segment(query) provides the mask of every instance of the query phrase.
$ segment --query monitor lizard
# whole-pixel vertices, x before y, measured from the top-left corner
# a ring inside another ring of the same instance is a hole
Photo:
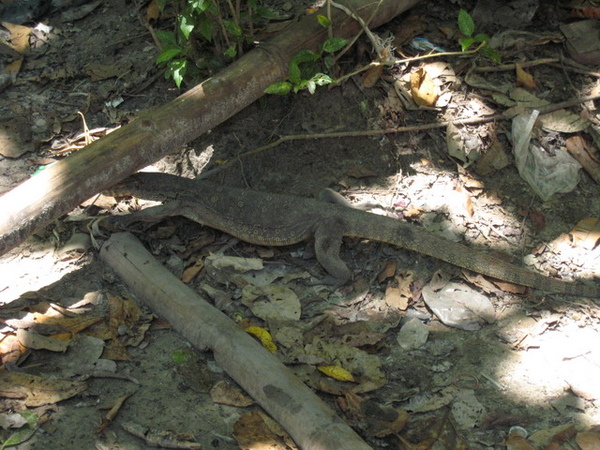
[[[166,217],[179,215],[204,225],[220,230],[246,242],[259,245],[283,246],[314,239],[316,258],[333,279],[341,283],[352,279],[352,272],[339,256],[343,236],[356,237],[387,243],[436,258],[459,267],[504,281],[550,292],[585,297],[600,297],[600,287],[585,285],[548,277],[512,264],[491,255],[445,239],[430,232],[419,226],[352,208],[338,203],[330,203],[312,199],[223,186],[202,180],[197,180],[160,173],[148,173],[140,172],[126,179],[104,193],[115,196],[131,196],[163,202],[160,206],[150,207],[127,216],[117,216],[113,219],[124,225],[137,221],[156,221]]]

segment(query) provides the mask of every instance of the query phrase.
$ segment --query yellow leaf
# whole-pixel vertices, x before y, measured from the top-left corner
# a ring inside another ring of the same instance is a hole
[[[273,340],[273,339],[269,332],[265,329],[261,327],[249,327],[244,330],[248,333],[256,337],[267,350],[273,353],[277,351],[277,347]]]
[[[341,367],[333,365],[327,366],[320,366],[316,368],[326,375],[337,380],[341,381],[345,381],[356,382],[351,373]]]
[[[521,85],[527,89],[533,90],[537,89],[537,86],[532,75],[527,72],[522,68],[520,64],[515,64],[517,80],[517,84]]]

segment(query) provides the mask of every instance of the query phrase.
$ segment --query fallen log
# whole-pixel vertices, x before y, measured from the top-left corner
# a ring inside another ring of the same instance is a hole
[[[0,255],[17,246],[31,234],[72,210],[80,203],[113,184],[173,151],[229,118],[262,96],[268,86],[286,77],[290,60],[298,51],[306,49],[316,50],[327,38],[328,31],[317,22],[317,13],[304,18],[277,37],[259,46],[232,64],[214,77],[207,80],[162,107],[140,113],[137,119],[50,167],[0,197]],[[372,27],[378,26],[417,4],[420,0],[345,0],[343,3]],[[332,28],[335,36],[349,38],[356,34],[362,27],[352,18],[335,7],[332,12]]]
[[[371,448],[344,422],[283,364],[223,313],[211,305],[161,265],[131,233],[116,233],[103,246],[100,253],[101,257],[125,282],[137,297],[157,314],[170,322],[174,329],[200,350],[210,350],[219,366],[224,370],[276,420],[281,424],[302,449],[326,449],[365,450]]]

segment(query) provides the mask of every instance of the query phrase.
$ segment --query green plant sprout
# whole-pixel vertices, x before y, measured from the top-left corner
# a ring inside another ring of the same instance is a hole
[[[467,52],[475,44],[482,44],[477,48],[478,52],[494,61],[499,62],[501,58],[499,53],[494,49],[488,46],[487,44],[491,39],[487,34],[481,33],[474,35],[476,26],[472,17],[466,10],[460,9],[458,16],[458,26],[459,30],[464,37],[457,39],[463,52]]]
[[[265,92],[271,94],[285,95],[292,91],[295,93],[306,88],[312,95],[315,91],[317,86],[321,86],[333,83],[333,80],[326,72],[330,70],[334,62],[334,53],[342,49],[348,42],[346,39],[333,37],[325,41],[320,47],[319,52],[315,52],[308,50],[303,50],[295,54],[289,64],[289,74],[286,80],[275,83],[268,87]],[[323,25],[328,22],[318,20]]]

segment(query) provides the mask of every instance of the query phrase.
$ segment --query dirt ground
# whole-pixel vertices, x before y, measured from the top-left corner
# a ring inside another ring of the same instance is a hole
[[[232,238],[179,217],[145,228],[134,228],[135,233],[178,277],[211,254],[263,259],[267,268],[281,270],[277,280],[297,298],[303,311],[296,327],[303,330],[305,347],[300,357],[283,345],[279,355],[304,377],[315,368],[308,361],[325,362],[323,347],[337,355],[330,363],[352,360],[357,383],[306,380],[374,448],[541,448],[600,449],[600,308],[590,299],[523,291],[512,285],[496,284],[429,257],[374,242],[347,240],[341,254],[355,274],[354,282],[337,290],[307,282],[324,274],[308,245],[269,249],[234,242]],[[590,220],[583,231],[574,229],[582,219],[600,217],[600,187],[586,171],[579,169],[576,187],[543,200],[519,174],[513,158],[511,121],[505,119],[462,128],[484,155],[472,165],[449,155],[446,127],[369,136],[293,140],[244,156],[281,136],[421,125],[505,111],[508,107],[489,86],[518,87],[514,69],[477,73],[484,81],[475,83],[468,69],[493,64],[481,57],[445,57],[442,93],[453,93],[443,106],[410,109],[399,100],[397,81],[429,60],[394,66],[368,89],[357,76],[338,87],[284,96],[265,96],[222,125],[153,165],[155,169],[190,176],[209,173],[209,179],[221,184],[310,197],[329,187],[370,211],[414,223],[477,251],[495,251],[552,276],[588,279],[600,273],[600,249],[596,246],[597,224]],[[17,362],[6,364],[2,375],[21,373],[87,383],[83,389],[63,400],[25,406],[22,400],[7,398],[5,382],[2,388],[2,439],[16,432],[3,418],[35,408],[46,419],[18,449],[144,449],[151,444],[125,430],[133,423],[142,427],[188,434],[205,449],[260,448],[240,441],[240,418],[257,406],[243,407],[218,402],[213,387],[228,377],[208,353],[197,351],[165,323],[136,303],[123,284],[99,258],[85,228],[98,214],[116,213],[134,204],[103,197],[94,206],[80,209],[44,229],[0,259],[0,298],[3,341],[18,334],[23,322],[58,307],[87,308],[98,322],[79,332],[68,348],[58,351],[31,348]],[[142,26],[136,4],[122,0],[106,0],[75,20],[69,15],[87,5],[70,4],[40,17],[51,29],[48,40],[27,57],[14,83],[0,97],[1,124],[18,130],[24,154],[0,157],[0,193],[30,177],[38,167],[64,157],[50,151],[82,130],[81,110],[90,129],[110,127],[132,120],[139,110],[162,105],[179,94],[154,63],[157,52],[149,32]],[[459,7],[473,11],[478,26],[490,35],[507,37],[509,29],[524,32],[513,46],[500,47],[505,64],[561,57],[567,48],[558,26],[577,20],[557,2],[521,2],[513,22],[486,13],[495,1],[466,2],[427,2],[376,31],[381,35],[401,33],[410,14],[420,16],[420,35],[449,50],[458,50],[456,40],[443,30],[455,29]],[[597,67],[549,63],[527,67],[538,87],[527,92],[552,104],[588,95],[599,89]],[[242,300],[242,290],[204,269],[187,283],[232,317],[270,327],[277,342],[276,324],[261,319]],[[575,103],[569,110],[589,122],[587,130],[545,130],[539,136],[553,148],[565,148],[567,137],[582,136],[590,143],[600,118],[593,101]],[[437,311],[425,298],[450,279],[457,284],[447,313]],[[371,47],[365,39],[339,65],[344,72],[368,61]],[[116,336],[106,331],[116,316],[114,308],[128,309],[132,322]],[[120,397],[128,395],[113,422],[102,427],[102,418]],[[276,7],[291,14],[303,12],[300,4],[275,3]],[[111,370],[91,371],[101,363],[117,361]],[[473,320],[473,303],[489,311]],[[457,302],[458,290],[466,292],[469,307]],[[449,327],[449,310],[462,316]],[[355,352],[344,360],[340,347]],[[406,45],[402,50],[413,55],[417,52]],[[282,439],[271,448],[286,448]]]

